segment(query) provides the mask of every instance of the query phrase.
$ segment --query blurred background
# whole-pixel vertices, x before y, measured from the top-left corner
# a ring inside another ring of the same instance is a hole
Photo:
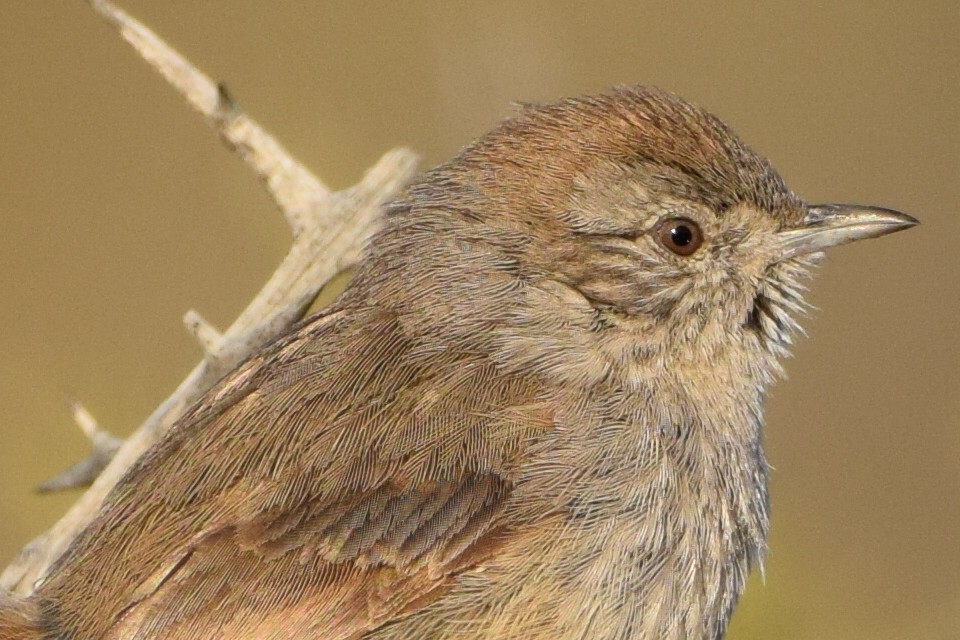
[[[347,187],[388,148],[409,144],[432,166],[510,113],[510,101],[541,101],[638,81],[670,89],[718,113],[752,146],[771,158],[793,188],[811,202],[863,202],[899,208],[921,218],[923,226],[902,234],[833,251],[809,296],[818,307],[768,406],[767,451],[772,464],[773,527],[765,581],[756,574],[736,615],[729,638],[842,639],[957,638],[960,633],[960,255],[960,120],[960,9],[956,2],[732,3],[674,2],[307,2],[124,0],[122,4],[212,76],[226,81],[240,104],[331,186]],[[88,445],[71,421],[66,400],[79,397],[107,429],[125,435],[169,393],[201,355],[179,320],[191,306],[223,328],[267,278],[288,247],[288,230],[255,179],[182,102],[82,1],[3,0],[0,4],[0,512],[0,566],[62,514],[76,495],[34,496],[31,488],[88,454]]]

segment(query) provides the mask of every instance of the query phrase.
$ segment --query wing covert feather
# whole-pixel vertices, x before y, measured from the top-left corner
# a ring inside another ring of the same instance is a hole
[[[373,309],[311,320],[227,376],[177,423],[166,438],[144,457],[111,494],[101,513],[71,549],[38,592],[48,612],[84,637],[134,638],[303,637],[348,638],[427,604],[455,582],[457,574],[481,562],[509,532],[500,515],[525,448],[553,425],[551,407],[539,400],[536,380],[505,377],[490,360],[461,354],[458,358],[422,349],[390,313]],[[90,585],[111,585],[107,589],[66,590],[78,570]],[[94,611],[116,611],[114,618],[90,615]]]

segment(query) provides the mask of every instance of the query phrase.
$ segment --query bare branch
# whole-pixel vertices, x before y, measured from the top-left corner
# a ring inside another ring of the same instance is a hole
[[[255,122],[243,114],[223,84],[216,84],[171,47],[146,27],[107,0],[90,0],[92,8],[118,30],[122,37],[187,100],[189,104],[215,127],[228,146],[235,150],[267,185],[267,190],[286,217],[296,237],[306,225],[303,217],[310,214],[317,202],[329,194],[329,189],[309,171],[289,155],[273,137],[268,134]]]
[[[107,465],[121,446],[123,441],[104,430],[100,428],[94,417],[79,401],[73,400],[71,404],[71,412],[76,424],[90,441],[93,447],[93,451],[89,457],[67,469],[54,477],[37,486],[36,491],[41,492],[52,492],[89,486]]]
[[[358,260],[363,245],[377,226],[382,205],[396,196],[414,174],[417,157],[407,149],[388,151],[356,186],[334,194],[251,119],[242,113],[223,86],[215,84],[151,31],[106,0],[89,0],[94,9],[187,99],[188,103],[209,121],[227,144],[260,178],[293,230],[294,242],[277,270],[227,330],[220,334],[193,311],[185,319],[192,333],[203,344],[206,356],[171,394],[121,446],[96,480],[57,524],[26,546],[0,576],[0,586],[26,596],[75,537],[91,521],[108,492],[131,465],[197,399],[235,365],[299,319],[325,283]],[[79,464],[89,472],[99,463],[90,459]]]

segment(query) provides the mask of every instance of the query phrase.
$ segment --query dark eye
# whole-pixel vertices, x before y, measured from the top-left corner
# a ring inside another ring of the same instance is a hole
[[[661,244],[673,253],[682,256],[690,256],[699,249],[703,242],[703,236],[700,228],[694,221],[684,218],[672,218],[664,221],[657,227],[657,236]]]

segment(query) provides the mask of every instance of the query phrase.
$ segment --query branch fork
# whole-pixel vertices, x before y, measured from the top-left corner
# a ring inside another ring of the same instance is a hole
[[[216,84],[149,29],[107,0],[89,0],[91,7],[109,24],[209,122],[225,143],[257,175],[290,226],[293,238],[291,249],[268,281],[229,327],[221,333],[192,309],[184,315],[185,326],[203,348],[204,356],[177,388],[124,442],[101,430],[90,413],[77,402],[72,405],[73,418],[94,445],[92,455],[39,487],[49,491],[92,484],[55,526],[26,545],[0,576],[0,587],[27,596],[43,579],[49,569],[80,531],[92,520],[106,496],[123,474],[203,393],[244,358],[287,329],[303,315],[321,288],[335,275],[359,261],[363,247],[378,225],[382,206],[394,198],[415,174],[417,159],[414,153],[401,147],[385,154],[354,187],[334,193],[241,109],[222,83]]]

